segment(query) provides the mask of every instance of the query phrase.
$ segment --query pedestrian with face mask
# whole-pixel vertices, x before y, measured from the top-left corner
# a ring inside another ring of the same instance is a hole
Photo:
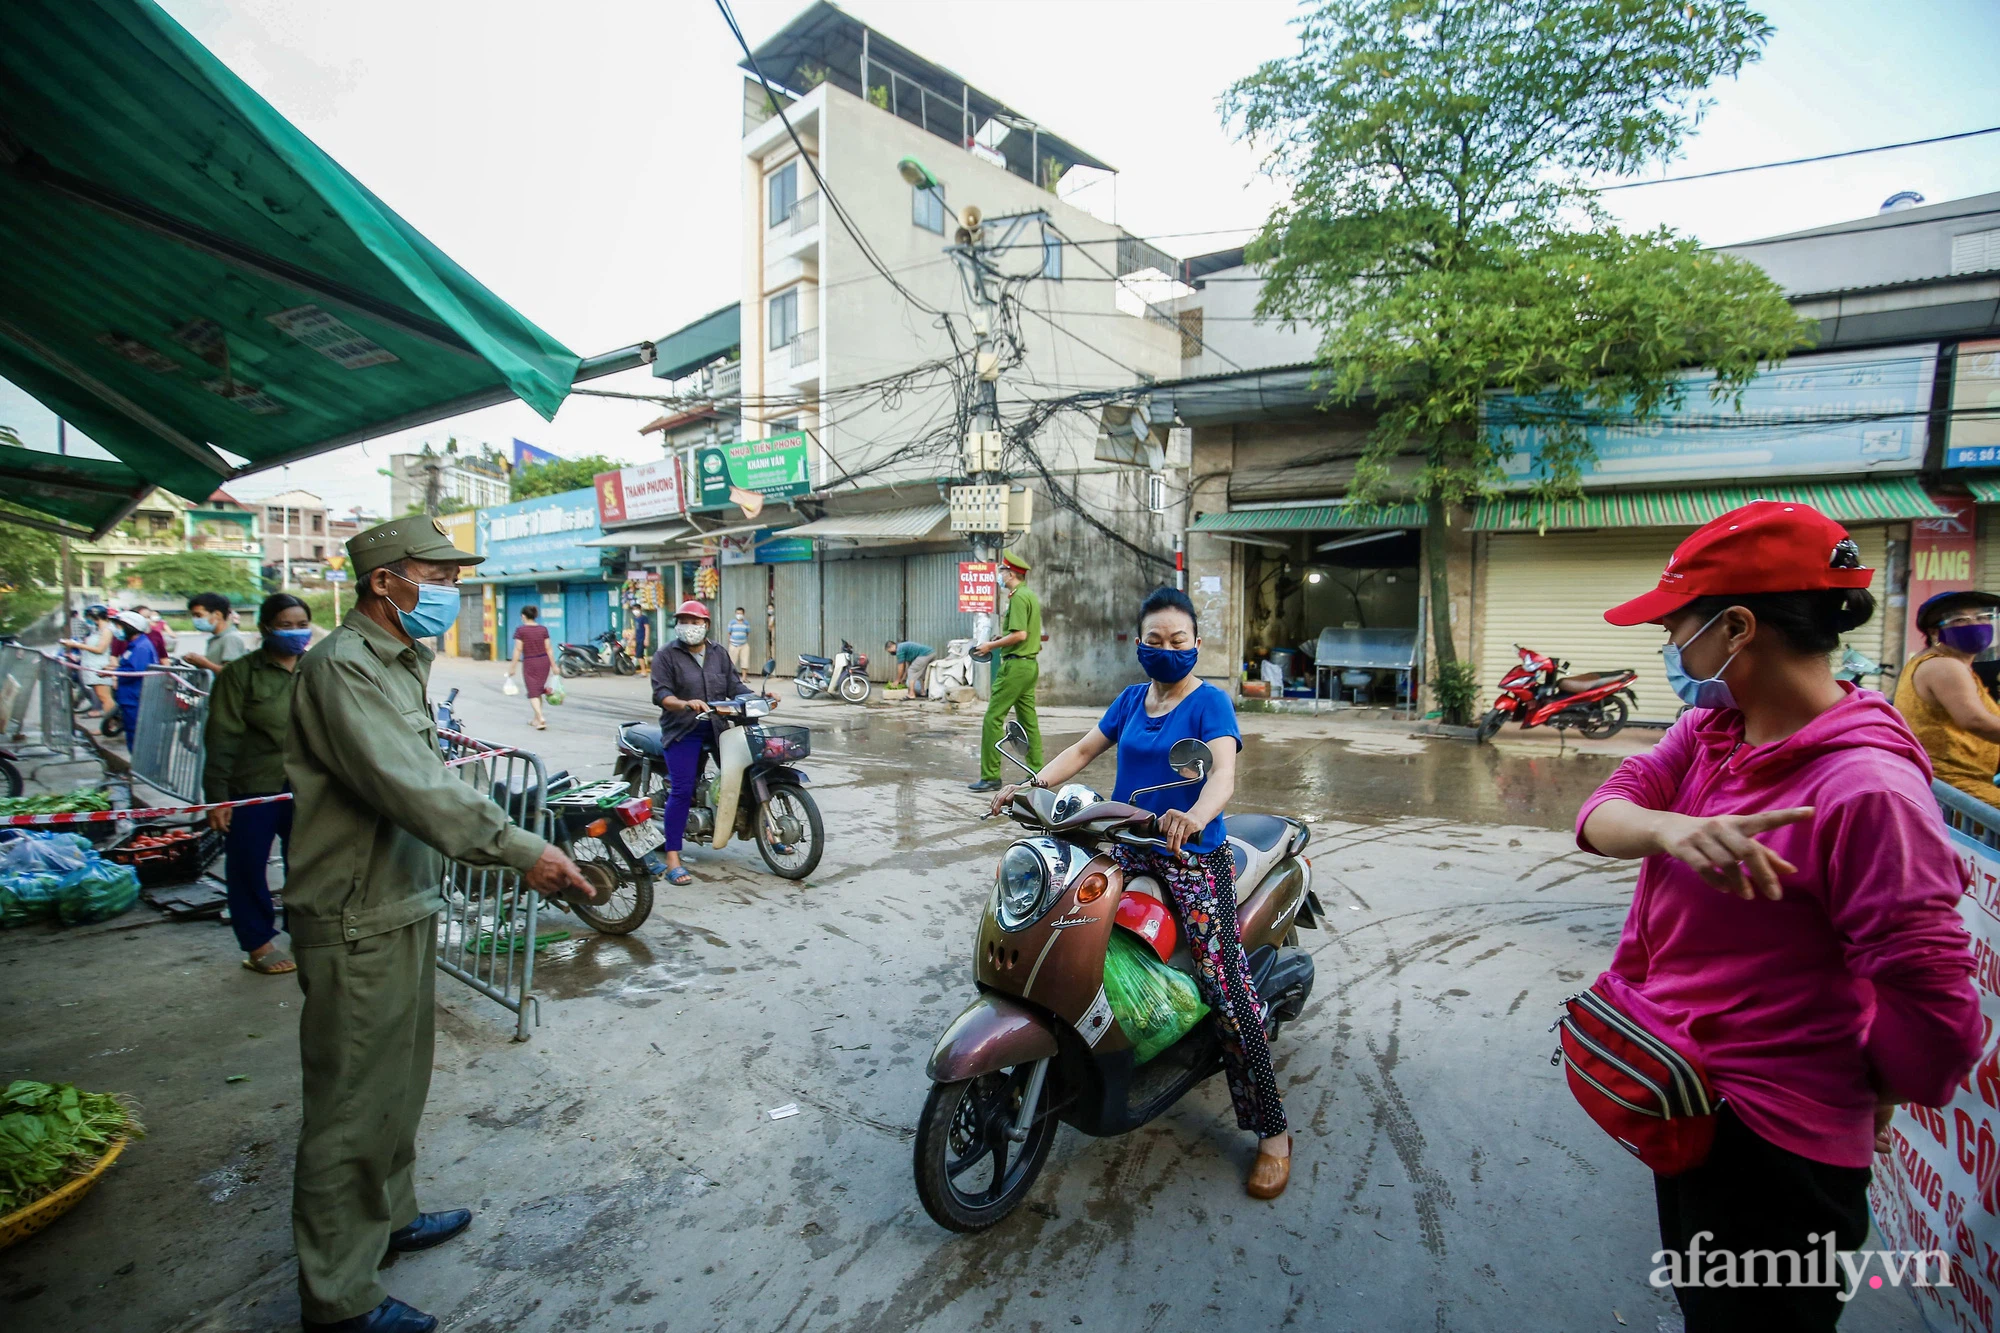
[[[1028,735],[1028,762],[1039,769],[1044,758],[1036,695],[1042,634],[1041,606],[1038,596],[1028,585],[1029,563],[1011,551],[1003,555],[997,577],[1010,594],[999,637],[973,647],[974,654],[990,654],[993,668],[988,707],[983,724],[980,754],[981,776],[968,789],[977,792],[991,792],[1001,787],[1001,759],[995,747],[1003,733],[1006,717],[1012,711]]]
[[[311,611],[299,597],[282,593],[266,597],[259,611],[260,647],[229,662],[213,683],[205,735],[204,799],[212,804],[286,792],[285,755],[298,662],[311,644]],[[279,845],[288,870],[293,816],[292,801],[265,804],[209,810],[209,828],[225,834],[225,873],[232,931],[245,955],[243,967],[265,976],[296,972],[295,960],[277,944],[277,914],[267,871],[274,841]]]
[[[675,612],[675,639],[661,648],[653,659],[650,678],[652,697],[661,711],[661,742],[669,786],[662,814],[664,873],[671,885],[688,886],[694,878],[682,863],[681,851],[704,750],[715,743],[713,723],[706,715],[711,701],[728,701],[748,691],[735,665],[722,646],[709,641],[710,613],[702,602],[689,598]],[[776,706],[777,696],[765,695]]]
[[[1617,950],[1586,998],[1616,1011],[1650,1043],[1674,1047],[1710,1084],[1707,1158],[1655,1177],[1654,1201],[1670,1273],[1715,1272],[1690,1252],[1731,1253],[1734,1272],[1757,1273],[1753,1252],[1818,1254],[1827,1236],[1844,1252],[1866,1240],[1871,1157],[1888,1151],[1887,1126],[1895,1103],[1943,1106],[1980,1055],[1982,1026],[1968,935],[1956,911],[1965,883],[1930,787],[1931,764],[1899,714],[1878,694],[1835,679],[1828,661],[1840,638],[1872,617],[1871,577],[1844,528],[1806,504],[1760,500],[1714,519],[1679,545],[1655,589],[1604,614],[1614,626],[1661,625],[1668,681],[1691,708],[1649,752],[1629,758],[1580,810],[1576,837],[1584,852],[1644,862]],[[1843,1307],[1836,1273],[1816,1285],[1676,1285],[1688,1329],[1832,1330]],[[1601,1118],[1619,1115],[1574,1075],[1577,1099]],[[1680,1132],[1699,1152],[1701,1130],[1688,1115]]]
[[[1995,772],[2000,772],[2000,708],[1975,670],[1995,657],[1996,608],[2000,608],[2000,597],[1982,591],[1952,591],[1931,597],[1919,607],[1915,626],[1926,635],[1927,648],[1906,662],[1896,687],[1895,704],[1928,754],[1938,779],[1978,800],[2000,805],[2000,789],[1994,785]]]
[[[231,626],[232,608],[227,598],[218,593],[204,592],[189,599],[189,613],[196,632],[205,637],[198,649],[181,653],[183,660],[194,666],[220,674],[228,664],[240,658],[249,650]]]
[[[292,1216],[305,1333],[430,1333],[438,1321],[387,1294],[377,1273],[388,1256],[442,1245],[472,1224],[468,1209],[420,1212],[416,1192],[416,1140],[433,1068],[437,929],[447,858],[475,866],[512,868],[534,892],[592,899],[593,891],[569,857],[532,831],[515,826],[487,792],[444,763],[427,686],[434,653],[420,641],[442,636],[458,618],[460,569],[483,559],[455,547],[440,522],[414,514],[368,528],[345,543],[356,580],[357,606],[299,663],[284,770],[295,797],[295,860],[286,891],[287,920],[304,998],[299,1031],[304,1100]]]
[[[1138,664],[1150,681],[1126,688],[1090,732],[1039,770],[1030,785],[1059,788],[1115,744],[1117,765],[1113,801],[1132,801],[1134,792],[1191,777],[1169,767],[1168,756],[1177,741],[1196,738],[1209,746],[1214,764],[1203,782],[1139,794],[1135,804],[1157,816],[1158,833],[1173,851],[1192,854],[1193,864],[1152,848],[1114,847],[1111,852],[1128,876],[1150,875],[1172,893],[1197,966],[1196,980],[1220,1030],[1230,1096],[1239,1128],[1256,1133],[1260,1143],[1245,1189],[1253,1198],[1273,1199],[1287,1187],[1292,1144],[1265,1037],[1265,1005],[1250,980],[1236,920],[1235,866],[1227,840],[1223,810],[1233,793],[1241,736],[1232,702],[1224,692],[1193,675],[1200,645],[1195,608],[1183,592],[1162,587],[1144,599],[1138,616]],[[1019,785],[1001,787],[991,810],[998,815]]]

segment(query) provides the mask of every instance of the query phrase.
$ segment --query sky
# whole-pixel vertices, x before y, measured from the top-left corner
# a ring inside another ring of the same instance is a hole
[[[163,7],[286,116],[466,269],[574,351],[586,356],[661,336],[739,297],[741,56],[711,0],[347,0],[162,0]],[[1290,0],[849,0],[843,8],[1118,168],[1116,220],[1179,256],[1237,245],[1281,195],[1221,121],[1216,100],[1232,81],[1297,48]],[[2000,83],[1990,71],[2000,20],[1997,0],[1775,0],[1761,7],[1778,29],[1760,62],[1710,92],[1716,104],[1670,174],[1717,169],[2000,125]],[[2000,133],[1983,139],[1603,196],[1627,226],[1672,226],[1714,245],[1868,216],[1894,191],[1914,188],[1932,203],[2000,189]],[[657,457],[657,445],[635,432],[658,412],[651,404],[572,397],[550,423],[519,403],[484,411],[233,482],[242,497],[303,486],[337,507],[387,508],[386,457],[449,436],[504,447],[515,436],[569,457],[598,452],[625,462]],[[800,0],[733,0],[736,15],[754,45],[804,7]],[[0,421],[19,423],[31,445],[53,434],[52,418],[0,384]],[[657,385],[642,371],[589,386],[651,393]]]

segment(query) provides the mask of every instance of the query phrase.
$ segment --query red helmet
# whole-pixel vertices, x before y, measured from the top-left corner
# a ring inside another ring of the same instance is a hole
[[[1177,946],[1178,934],[1173,914],[1159,899],[1147,893],[1128,886],[1122,894],[1115,913],[1116,924],[1131,931],[1153,948],[1163,962],[1169,961]]]
[[[682,603],[675,613],[676,618],[684,616],[697,618],[706,621],[711,619],[710,612],[700,600],[688,599]]]

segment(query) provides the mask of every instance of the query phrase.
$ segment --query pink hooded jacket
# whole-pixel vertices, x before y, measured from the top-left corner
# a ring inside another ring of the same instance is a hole
[[[1899,715],[1881,695],[1847,685],[1847,698],[1783,741],[1752,748],[1743,742],[1743,715],[1734,709],[1690,711],[1652,751],[1627,759],[1582,808],[1577,825],[1579,846],[1594,852],[1581,830],[1592,811],[1607,799],[1701,817],[1814,806],[1814,817],[1757,836],[1799,870],[1782,880],[1783,900],[1744,900],[1709,887],[1690,867],[1662,854],[1645,858],[1619,946],[1604,980],[1612,998],[1640,1021],[1698,1053],[1715,1087],[1746,1126],[1769,1142],[1811,1160],[1848,1168],[1871,1165],[1876,1090],[1886,1099],[1940,1106],[1978,1059],[1983,1035],[1968,935],[1956,911],[1965,880],[1931,792],[1929,759]]]

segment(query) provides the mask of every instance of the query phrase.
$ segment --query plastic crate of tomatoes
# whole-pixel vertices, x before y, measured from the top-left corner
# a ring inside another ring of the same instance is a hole
[[[187,883],[199,878],[220,850],[223,836],[208,829],[182,825],[140,825],[102,853],[107,859],[134,867],[142,886]]]

